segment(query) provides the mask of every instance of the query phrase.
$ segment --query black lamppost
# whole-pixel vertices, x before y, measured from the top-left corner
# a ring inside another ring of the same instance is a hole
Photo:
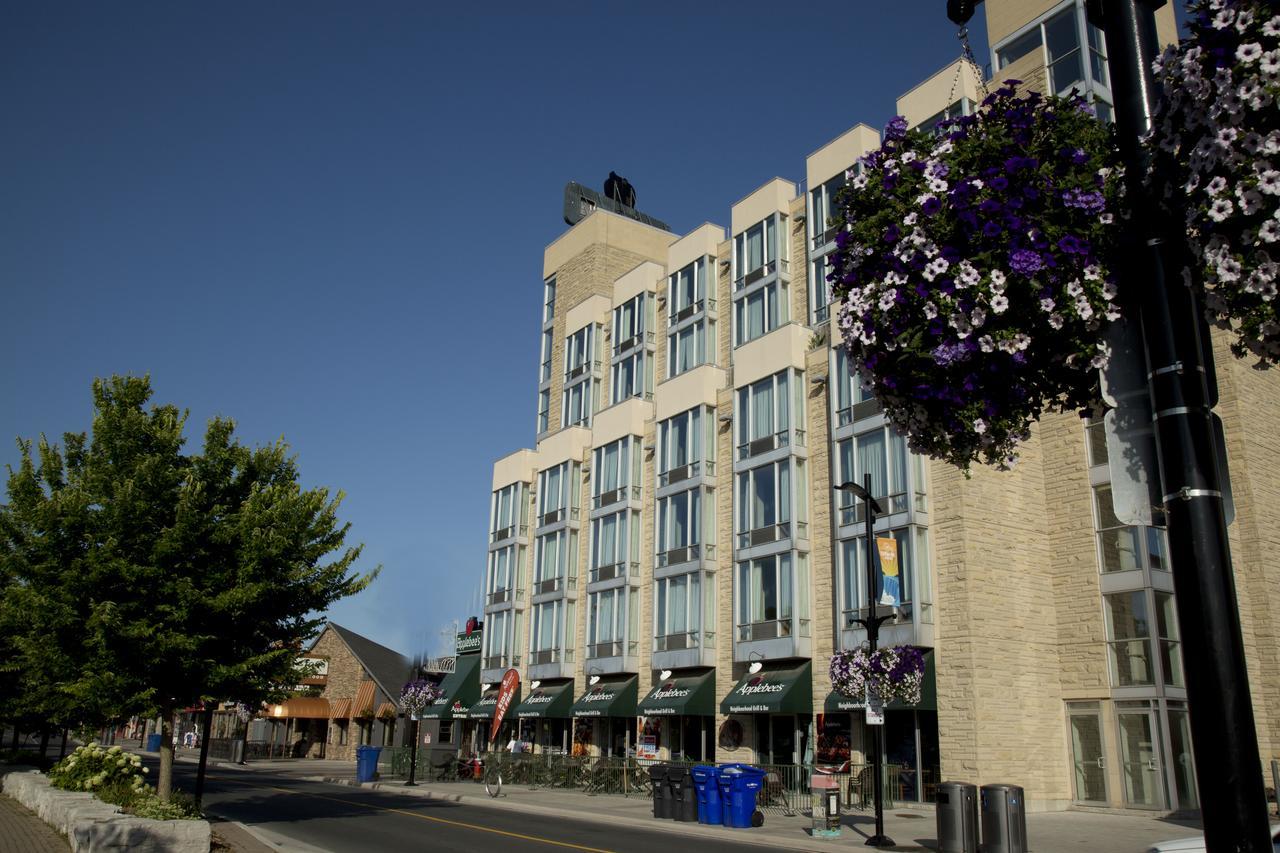
[[[874,574],[873,529],[876,516],[884,511],[871,493],[871,476],[866,473],[863,486],[851,481],[835,487],[839,491],[847,492],[864,501],[867,592],[869,607],[868,616],[854,620],[866,629],[870,652],[873,656],[878,647],[878,636],[880,625],[892,617],[892,611],[882,616],[877,615],[876,584]],[[875,833],[864,842],[868,847],[891,847],[895,843],[884,834],[883,813],[883,788],[882,771],[884,750],[883,745],[883,725],[878,725],[875,736],[868,739],[872,758],[874,807],[875,811]]]
[[[412,723],[412,732],[410,758],[410,765],[408,771],[408,776],[405,786],[417,786],[415,779],[416,773],[416,762],[419,734],[419,713],[414,713],[410,715]]]
[[[1207,850],[1267,853],[1272,850],[1259,754],[1230,555],[1211,409],[1216,402],[1214,367],[1197,290],[1178,281],[1182,268],[1197,269],[1190,259],[1178,198],[1170,198],[1166,212],[1143,182],[1152,158],[1142,136],[1151,130],[1160,93],[1150,67],[1159,50],[1154,13],[1166,0],[1089,0],[1088,18],[1104,31],[1115,106],[1116,139],[1125,166],[1127,189],[1134,211],[1124,252],[1129,264],[1121,269],[1120,294],[1140,319],[1163,502],[1165,510],[1179,626],[1182,634],[1193,750]],[[980,0],[946,0],[948,18],[963,28]]]

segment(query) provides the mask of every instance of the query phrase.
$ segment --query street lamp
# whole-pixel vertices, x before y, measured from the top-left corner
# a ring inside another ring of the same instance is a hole
[[[883,513],[883,509],[871,494],[871,476],[866,473],[863,486],[851,480],[834,488],[839,491],[850,493],[865,503],[865,530],[867,593],[869,608],[868,616],[854,620],[866,629],[870,652],[873,656],[878,646],[879,625],[893,617],[891,611],[882,616],[877,615],[876,604],[876,585],[874,574],[873,529],[876,516]],[[873,787],[875,814],[875,833],[864,842],[868,847],[891,847],[895,843],[884,834],[883,811],[883,790],[882,769],[884,749],[883,744],[883,725],[879,725],[875,736],[869,739],[872,753]]]

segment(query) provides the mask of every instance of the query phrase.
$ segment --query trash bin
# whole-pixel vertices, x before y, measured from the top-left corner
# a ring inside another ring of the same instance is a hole
[[[377,777],[377,763],[381,748],[377,746],[357,746],[356,752],[357,764],[357,783],[371,782]]]
[[[155,733],[147,736],[146,743],[146,750],[150,752],[159,752],[162,740],[162,733]]]
[[[762,785],[766,773],[758,768],[740,764],[730,764],[720,768],[719,779],[723,813],[722,824],[735,828],[751,828],[756,802],[756,793]]]
[[[231,742],[230,759],[232,763],[239,764],[244,763],[244,748],[245,744],[243,740],[237,739]]]
[[[1027,840],[1024,793],[1020,786],[1005,784],[991,784],[982,786],[980,793],[982,844],[982,853],[1027,853]]]
[[[698,822],[698,816],[699,808],[696,788],[689,767],[670,766],[668,770],[668,780],[675,799],[674,819],[679,822]]]
[[[716,767],[705,765],[693,766],[690,772],[695,786],[698,800],[698,822],[705,824],[722,824],[723,818],[723,812]]]
[[[665,765],[655,764],[649,766],[648,770],[653,794],[653,812],[655,818],[664,819],[671,819],[674,815],[671,794],[667,781],[667,773],[668,767]]]
[[[939,853],[978,853],[978,788],[973,784],[961,782],[944,782],[938,785],[936,793],[936,818]]]
[[[815,772],[811,778],[811,812],[812,822],[811,833],[813,837],[837,837],[841,836],[839,778],[826,773]]]

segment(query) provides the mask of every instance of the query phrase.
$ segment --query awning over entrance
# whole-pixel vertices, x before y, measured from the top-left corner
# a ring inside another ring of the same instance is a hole
[[[469,719],[492,719],[495,715],[498,697],[500,693],[500,687],[494,687],[483,694],[479,701],[470,708],[467,715]],[[520,705],[521,689],[517,687],[508,709],[508,713],[503,719],[511,719],[510,711]]]
[[[811,661],[793,661],[766,662],[758,673],[748,672],[721,702],[721,712],[725,714],[769,713],[812,713]]]
[[[465,718],[470,707],[475,704],[479,697],[479,680],[480,654],[468,654],[456,656],[455,671],[446,676],[441,683],[442,696],[420,714],[422,719],[450,719],[456,716]]]
[[[686,715],[715,716],[714,689],[714,669],[699,673],[682,674],[662,681],[639,702],[637,713],[644,716],[661,715]]]
[[[514,708],[514,716],[521,719],[538,718],[569,718],[572,704],[572,682],[565,682],[551,685],[544,684],[532,690],[527,698]]]
[[[571,707],[571,715],[575,717],[636,717],[638,686],[638,677],[634,675],[617,675],[615,676],[601,676],[599,681],[594,685],[588,686],[587,690]]]
[[[924,650],[925,670],[921,690],[921,701],[915,705],[909,705],[897,700],[889,703],[885,706],[887,710],[918,710],[937,711],[936,674],[933,650]],[[824,700],[824,713],[850,712],[864,709],[864,702],[862,698],[853,699],[833,691]]]
[[[331,702],[329,716],[332,719],[344,719],[350,716],[351,698],[332,699]]]
[[[368,718],[374,716],[374,709],[375,683],[371,680],[365,680],[360,683],[351,704],[350,714],[351,718]]]
[[[269,706],[270,717],[282,719],[287,718],[328,719],[330,715],[330,705],[327,699],[316,697],[291,697],[282,704]]]

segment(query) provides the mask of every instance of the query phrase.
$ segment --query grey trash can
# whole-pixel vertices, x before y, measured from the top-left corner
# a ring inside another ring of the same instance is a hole
[[[936,793],[936,816],[939,853],[978,853],[978,786],[963,782],[944,782],[938,785]]]
[[[230,759],[232,763],[239,764],[244,763],[244,740],[236,739],[231,742]]]
[[[991,784],[982,786],[980,794],[982,841],[982,853],[1027,853],[1027,840],[1024,792],[1020,786],[1005,784]]]

